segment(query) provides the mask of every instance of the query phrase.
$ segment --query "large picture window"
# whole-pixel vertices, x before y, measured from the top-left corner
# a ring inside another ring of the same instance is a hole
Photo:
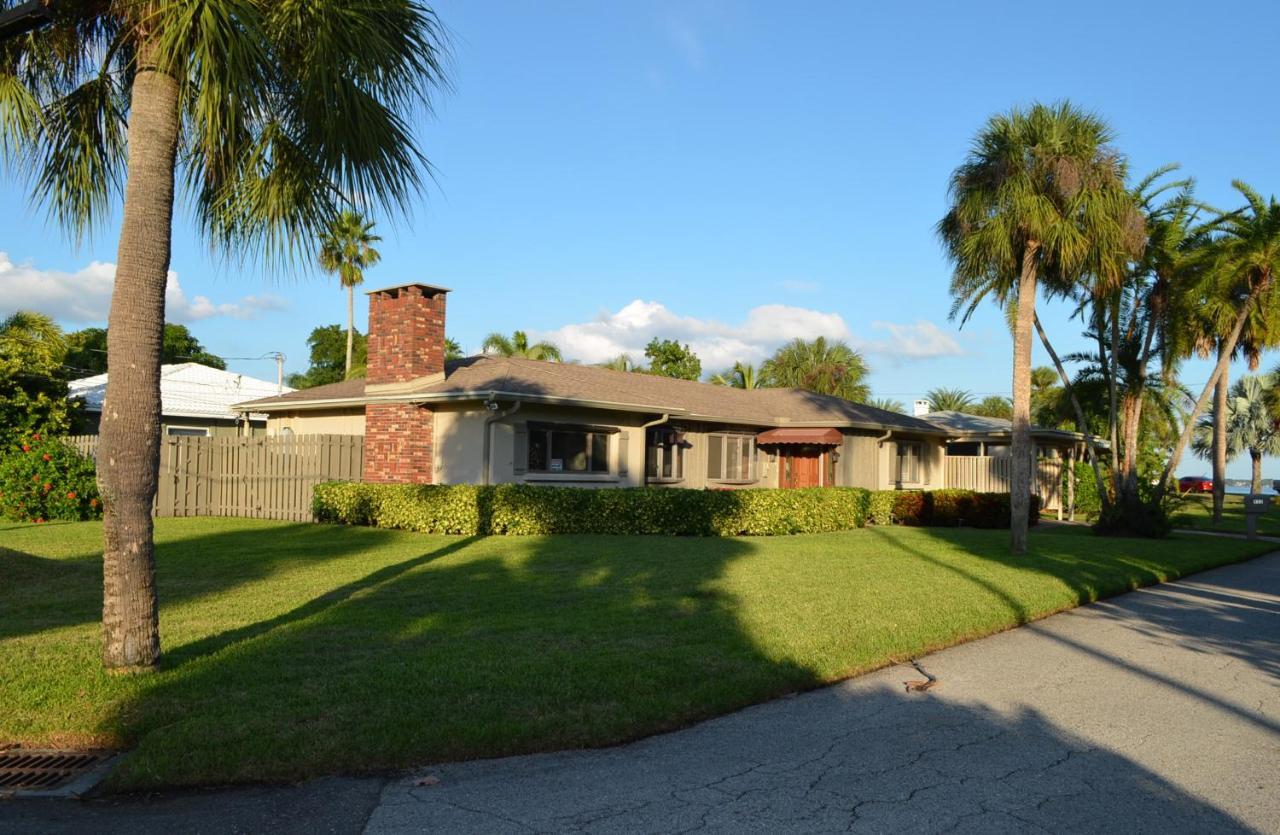
[[[684,457],[687,444],[681,432],[669,429],[655,429],[650,431],[646,444],[646,479],[659,482],[684,480]]]
[[[918,442],[898,442],[897,447],[897,479],[899,483],[916,484],[921,482],[922,463],[922,444]]]
[[[755,436],[714,434],[708,436],[708,460],[707,479],[714,481],[737,482],[747,482],[755,480]]]
[[[528,428],[528,471],[540,473],[609,473],[609,436],[614,430],[584,427],[531,424]]]

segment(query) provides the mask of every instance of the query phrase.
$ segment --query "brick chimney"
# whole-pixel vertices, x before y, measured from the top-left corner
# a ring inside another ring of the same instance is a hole
[[[443,374],[445,346],[445,300],[448,289],[420,283],[412,283],[369,292],[369,325],[365,391],[367,396],[391,395],[414,389],[412,382]],[[425,406],[409,403],[371,403],[366,406],[366,426],[363,479],[368,482],[399,483],[430,483],[433,479],[433,412]]]

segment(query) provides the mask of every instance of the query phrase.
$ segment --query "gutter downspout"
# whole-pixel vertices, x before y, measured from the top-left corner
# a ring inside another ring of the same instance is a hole
[[[519,411],[522,402],[517,400],[511,407],[486,417],[484,423],[482,451],[482,485],[487,486],[491,483],[491,459],[492,437],[492,425],[497,422]],[[490,400],[486,402],[497,402]]]
[[[670,413],[663,413],[661,417],[655,420],[645,423],[641,425],[642,444],[644,444],[644,449],[647,450],[647,429],[667,423],[670,419]],[[641,486],[645,486],[647,482],[647,465],[646,460],[647,452],[642,453],[640,465],[646,468],[643,472],[641,480]]]

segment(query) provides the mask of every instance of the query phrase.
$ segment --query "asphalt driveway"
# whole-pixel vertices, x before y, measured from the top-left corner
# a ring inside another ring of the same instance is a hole
[[[248,831],[649,832],[972,831],[1280,832],[1280,554],[1127,595],[929,656],[920,663],[940,684],[927,692],[906,692],[902,682],[922,678],[911,666],[894,667],[825,689],[749,709],[693,728],[617,748],[445,765],[396,779],[324,780],[297,787],[246,789],[94,803],[0,802],[0,831]]]

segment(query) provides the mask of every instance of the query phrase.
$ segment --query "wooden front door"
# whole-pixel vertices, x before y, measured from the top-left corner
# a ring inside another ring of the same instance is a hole
[[[825,454],[821,447],[797,446],[782,447],[781,456],[780,486],[786,488],[802,488],[822,486],[822,470]]]

